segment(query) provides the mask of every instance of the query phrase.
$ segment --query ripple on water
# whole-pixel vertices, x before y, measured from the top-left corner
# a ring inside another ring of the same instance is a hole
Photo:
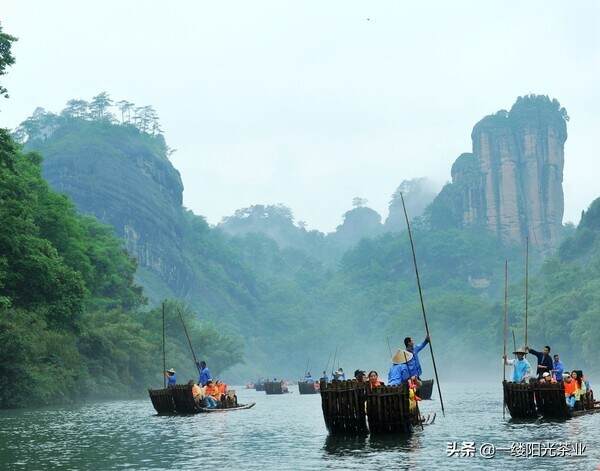
[[[104,402],[75,408],[50,408],[22,411],[5,411],[0,414],[0,469],[149,469],[196,469],[211,465],[233,469],[367,469],[380,468],[403,469],[511,469],[522,467],[564,471],[565,465],[575,465],[580,469],[593,469],[600,461],[598,438],[600,434],[600,415],[583,417],[563,423],[514,423],[502,419],[501,390],[499,385],[445,385],[446,418],[441,417],[438,400],[421,403],[424,412],[438,411],[435,425],[417,431],[410,437],[365,437],[342,438],[328,436],[322,420],[319,395],[301,396],[297,393],[272,397],[250,390],[238,389],[241,402],[258,402],[253,409],[230,413],[176,417],[156,416],[149,400]],[[588,447],[582,459],[559,458],[529,461],[503,454],[491,460],[476,458],[446,458],[446,446],[449,441],[491,442],[498,446],[509,446],[511,442],[562,441],[583,441]]]

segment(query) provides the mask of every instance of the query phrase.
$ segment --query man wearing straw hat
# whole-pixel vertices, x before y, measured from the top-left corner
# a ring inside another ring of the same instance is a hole
[[[516,383],[520,383],[529,381],[531,374],[531,366],[525,358],[527,352],[524,348],[520,348],[513,352],[513,354],[517,355],[517,359],[508,360],[506,355],[503,356],[505,364],[513,366],[513,374],[512,381]]]
[[[413,354],[406,350],[399,349],[392,358],[392,365],[388,374],[388,385],[392,386],[399,385],[408,381],[411,375],[407,364],[412,360]]]

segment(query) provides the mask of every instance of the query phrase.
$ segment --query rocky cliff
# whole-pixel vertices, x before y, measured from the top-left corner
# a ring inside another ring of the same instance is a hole
[[[228,252],[227,242],[217,234],[213,233],[202,217],[193,215],[182,206],[183,185],[179,174],[167,157],[168,149],[161,135],[152,135],[141,132],[133,126],[81,119],[67,119],[54,115],[46,115],[44,120],[52,123],[52,133],[30,134],[25,148],[39,151],[43,156],[43,175],[53,188],[69,196],[81,212],[92,215],[113,227],[117,235],[123,239],[126,249],[138,262],[137,280],[144,288],[152,303],[168,297],[176,297],[187,301],[205,316],[234,323],[234,311],[244,313],[254,305],[254,280],[236,256]]]
[[[432,220],[458,226],[479,225],[493,231],[505,242],[522,243],[528,236],[531,243],[542,250],[554,248],[559,242],[564,208],[562,184],[564,160],[564,146],[567,136],[566,123],[568,116],[558,102],[545,96],[530,95],[525,97],[519,97],[509,112],[503,110],[486,117],[476,124],[472,132],[473,152],[461,154],[452,167],[452,183],[444,188],[430,209],[435,215]]]

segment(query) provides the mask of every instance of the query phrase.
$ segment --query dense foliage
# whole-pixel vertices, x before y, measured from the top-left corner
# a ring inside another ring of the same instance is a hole
[[[0,369],[0,407],[46,403],[88,397],[110,397],[127,394],[138,394],[150,385],[161,385],[159,311],[144,312],[142,308],[145,301],[141,289],[133,282],[136,266],[110,228],[90,217],[78,215],[69,199],[50,190],[41,175],[39,154],[21,152],[6,130],[0,130],[0,271]],[[193,367],[175,307],[182,309],[199,354],[205,355],[217,372],[239,360],[240,352],[238,343],[217,333],[212,327],[200,325],[191,311],[170,303],[167,311],[170,357],[178,365],[188,365],[185,374],[193,375]]]

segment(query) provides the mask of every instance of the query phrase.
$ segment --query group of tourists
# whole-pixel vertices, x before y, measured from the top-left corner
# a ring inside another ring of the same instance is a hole
[[[421,385],[421,381],[422,369],[419,358],[419,353],[426,347],[429,342],[429,335],[420,343],[416,345],[411,337],[404,338],[404,349],[398,349],[391,359],[392,364],[388,373],[388,386],[395,386],[406,384],[409,389],[409,396],[411,409],[415,408],[417,401],[421,400],[417,395],[417,390]],[[354,373],[354,379],[360,383],[367,383],[373,388],[384,386],[384,382],[380,378],[378,372],[373,370],[367,374],[365,370],[357,369]],[[345,380],[346,376],[342,368],[338,367],[338,369],[332,372],[332,376],[333,380]],[[320,380],[321,381],[329,382],[330,378],[324,370]],[[304,381],[313,381],[309,373],[305,376]]]
[[[566,371],[562,362],[558,354],[550,355],[551,347],[546,345],[541,352],[532,349],[527,346],[516,350],[512,353],[518,358],[514,359],[508,359],[505,354],[503,358],[506,365],[513,366],[513,370],[512,381],[516,383],[527,383],[531,382],[548,383],[563,383],[564,387],[566,402],[569,408],[574,409],[577,403],[587,392],[591,390],[589,383],[581,370]],[[533,354],[537,359],[537,367],[535,376],[532,373],[532,369],[529,361],[524,357],[528,354]]]
[[[218,407],[227,399],[228,385],[219,380],[213,379],[210,371],[205,361],[196,362],[199,375],[197,383],[191,379],[188,383],[191,388],[194,399],[199,406],[209,409],[213,409]],[[177,382],[175,370],[172,368],[165,372],[168,388],[174,388]]]

